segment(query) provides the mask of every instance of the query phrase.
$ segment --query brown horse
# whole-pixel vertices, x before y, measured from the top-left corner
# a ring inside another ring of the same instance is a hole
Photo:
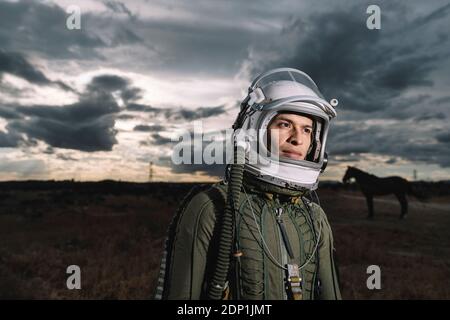
[[[422,198],[421,196],[414,192],[410,184],[406,179],[396,176],[381,178],[363,171],[354,167],[349,166],[343,178],[343,182],[344,184],[348,183],[351,178],[355,178],[356,182],[359,186],[363,194],[365,195],[369,211],[368,218],[372,219],[374,215],[373,204],[373,196],[382,195],[394,194],[400,202],[401,210],[400,219],[404,219],[407,215],[408,209],[408,203],[406,195],[410,194],[418,198]]]

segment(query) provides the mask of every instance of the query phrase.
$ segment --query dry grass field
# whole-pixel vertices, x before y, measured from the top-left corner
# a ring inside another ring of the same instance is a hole
[[[34,183],[30,182],[0,183],[0,299],[150,299],[155,284],[164,235],[177,204],[193,185],[187,184],[138,184],[107,181],[98,183],[50,182]],[[366,220],[367,211],[364,198],[358,191],[343,190],[339,188],[323,188],[319,193],[322,205],[327,213],[333,229],[341,279],[343,298],[348,299],[450,299],[450,196],[437,196],[424,203],[411,199],[409,217],[405,220],[399,220],[400,206],[392,196],[378,198],[375,202],[375,220]],[[67,290],[66,285],[66,267],[73,264],[81,267],[82,290]],[[366,286],[368,265],[378,265],[381,269],[381,290],[368,290]]]

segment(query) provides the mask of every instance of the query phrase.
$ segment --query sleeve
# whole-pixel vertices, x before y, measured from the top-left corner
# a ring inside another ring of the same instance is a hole
[[[169,261],[166,271],[166,282],[164,288],[166,299],[189,300],[196,300],[201,298],[203,284],[205,277],[208,250],[214,227],[215,219],[214,208],[212,202],[208,197],[205,192],[200,192],[192,198],[188,204],[181,212],[176,226],[174,234],[170,236],[172,243],[170,251],[168,253]]]
[[[319,243],[319,278],[321,282],[320,294],[320,298],[326,300],[342,300],[339,283],[339,279],[335,257],[335,251],[332,231],[325,213],[321,208],[317,206],[319,211],[319,228],[321,228],[321,237]]]

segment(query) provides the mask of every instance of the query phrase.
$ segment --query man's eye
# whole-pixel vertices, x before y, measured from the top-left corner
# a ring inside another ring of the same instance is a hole
[[[308,134],[312,132],[311,129],[307,128],[306,127],[304,131],[306,131],[304,132]]]
[[[285,128],[289,128],[290,126],[291,125],[287,122],[281,122],[280,121],[279,126]]]

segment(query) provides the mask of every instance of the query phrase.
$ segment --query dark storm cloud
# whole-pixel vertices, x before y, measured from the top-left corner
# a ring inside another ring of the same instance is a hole
[[[159,125],[136,125],[133,130],[136,131],[148,132],[161,131],[166,129],[166,127]]]
[[[126,114],[120,114],[115,118],[117,119],[126,120],[130,120],[136,118],[134,115]]]
[[[450,142],[450,133],[448,132],[444,133],[441,133],[437,135],[436,134],[436,139],[440,142],[445,144],[449,144]]]
[[[124,43],[132,44],[137,43],[143,42],[144,40],[134,32],[124,26],[124,27],[117,29],[114,34],[110,43],[111,48],[112,47],[120,45]]]
[[[424,34],[414,34],[416,27],[413,22],[404,26],[395,20],[403,14],[402,7],[391,4],[383,6],[383,11],[391,13],[383,17],[382,30],[369,30],[366,26],[367,15],[354,13],[359,12],[364,13],[367,6],[362,3],[350,9],[324,12],[297,19],[285,28],[280,38],[281,43],[275,43],[276,48],[268,48],[280,56],[272,62],[252,65],[252,75],[271,67],[288,66],[301,69],[313,78],[327,97],[337,97],[342,108],[370,113],[375,111],[396,108],[393,100],[399,97],[408,89],[418,87],[429,87],[434,84],[429,75],[440,66],[439,62],[443,61],[448,43],[436,40],[436,36],[433,32],[423,40]],[[290,43],[282,43],[287,39],[296,39]],[[287,48],[283,51],[278,50],[279,46]],[[413,33],[405,36],[404,32]]]
[[[212,73],[216,75],[232,75],[238,71],[240,66],[239,62],[243,60],[247,54],[247,49],[249,42],[253,41],[251,32],[245,31],[238,28],[224,28],[222,31],[213,25],[203,26],[205,25],[196,26],[192,24],[187,25],[170,22],[165,24],[159,23],[142,22],[142,27],[148,31],[145,38],[148,43],[153,37],[156,41],[159,59],[159,64],[152,63],[152,67],[162,72],[166,71],[177,73],[207,75]],[[253,35],[259,38],[260,34]]]
[[[419,117],[433,113],[433,111],[428,108],[431,95],[425,94],[420,94],[415,96],[409,97],[399,97],[391,99],[387,105],[387,108],[381,108],[377,111],[372,112],[369,116],[375,118],[396,119],[402,120],[405,119],[412,118],[419,114]],[[366,116],[367,119],[367,113]]]
[[[446,65],[441,63],[449,50],[445,22],[449,12],[449,5],[433,8],[431,3],[421,3],[416,12],[429,12],[416,19],[407,6],[382,1],[382,30],[368,30],[365,26],[367,4],[356,1],[350,6],[311,3],[299,9],[299,1],[276,3],[267,1],[249,2],[232,1],[168,4],[166,0],[146,2],[149,6],[172,10],[168,18],[158,16],[161,9],[144,18],[137,12],[133,13],[123,2],[101,0],[109,11],[92,13],[82,7],[82,30],[68,30],[65,26],[68,15],[63,7],[43,2],[0,2],[0,43],[5,52],[26,52],[31,58],[36,52],[40,58],[71,60],[83,72],[90,62],[74,60],[104,59],[94,62],[98,68],[107,67],[142,73],[149,70],[157,72],[161,75],[199,75],[206,78],[226,75],[231,80],[242,65],[242,60],[248,56],[253,74],[271,67],[287,66],[299,68],[309,73],[329,98],[336,97],[340,100],[336,122],[352,120],[348,127],[331,129],[329,142],[330,152],[344,157],[351,153],[371,152],[445,165],[450,163],[445,133],[439,131],[447,113],[444,109],[450,97],[436,97],[434,93],[422,94],[434,88],[438,80],[431,75],[440,71],[445,72]],[[55,106],[13,106],[0,105],[0,116],[9,121],[5,131],[0,131],[0,145],[33,144],[38,139],[53,144],[86,151],[109,150],[115,145],[114,118],[127,119],[142,119],[140,111],[171,120],[189,121],[224,114],[223,107],[201,107],[196,109],[176,108],[171,109],[155,107],[138,102],[143,93],[127,79],[114,75],[103,75],[94,79],[75,104]],[[205,172],[222,174],[223,170],[207,165],[181,165],[173,168],[174,172],[186,173]],[[368,119],[381,119],[409,120],[412,127],[378,126],[360,126]],[[145,143],[163,148],[173,145],[170,140],[155,133]],[[434,143],[423,143],[413,126],[419,123],[430,128],[423,138],[430,138]],[[125,109],[120,111],[111,94],[119,94],[125,104]],[[89,133],[100,135],[99,141],[89,141]],[[260,53],[267,54],[263,59],[254,59]],[[278,34],[280,23],[284,24],[283,31]],[[42,72],[25,60],[37,73]],[[419,92],[410,92],[418,87]]]
[[[443,133],[436,136],[437,143],[421,140],[413,137],[427,137],[421,133],[426,132],[418,128],[398,127],[394,125],[374,125],[369,127],[365,126],[347,125],[336,125],[332,128],[327,145],[330,155],[335,156],[364,153],[368,153],[379,154],[389,156],[398,156],[413,161],[419,161],[427,163],[435,163],[444,167],[450,165],[450,148],[446,145],[447,141],[450,137],[447,133]]]
[[[436,66],[433,62],[438,61],[438,54],[432,55],[423,55],[416,57],[405,57],[400,60],[391,62],[383,68],[376,70],[381,74],[374,79],[374,85],[383,90],[384,89],[391,90],[395,92],[399,92],[412,86],[430,86],[434,83],[426,78],[431,71],[433,71]]]
[[[272,3],[259,1],[257,5],[250,2],[230,1],[223,2],[197,1],[187,3],[181,2],[174,4],[169,4],[165,1],[154,1],[148,3],[149,8],[155,7],[156,12],[166,12],[169,5],[171,13],[168,18],[148,17],[140,17],[130,29],[139,34],[146,46],[151,48],[157,59],[140,59],[129,68],[150,68],[161,73],[199,75],[208,77],[209,75],[232,76],[239,71],[240,65],[247,55],[249,43],[261,43],[276,35],[277,27],[269,27],[275,16],[279,18],[281,14],[272,8]],[[271,15],[267,13],[261,6],[271,11]],[[262,16],[267,16],[268,20],[264,21]]]
[[[50,119],[63,122],[75,121],[75,123],[88,122],[97,118],[101,118],[102,116],[118,112],[120,109],[111,95],[106,94],[91,95],[86,95],[82,96],[79,102],[70,105],[56,106],[37,105],[29,106],[16,106],[15,111],[27,116],[45,119]]]
[[[119,1],[115,1],[107,0],[108,1],[103,1],[103,3],[105,6],[106,7],[115,13],[121,14],[125,14],[129,17],[132,18],[133,16],[132,12],[129,9],[125,4]]]
[[[21,78],[26,80],[31,83],[39,85],[56,85],[65,90],[72,91],[74,90],[61,81],[52,81],[47,78],[44,73],[39,70],[32,65],[28,61],[22,54],[15,52],[8,52],[4,50],[0,49],[0,83],[1,81],[1,77],[3,73],[7,73]]]
[[[382,30],[370,30],[366,28],[366,3],[362,2],[344,9],[336,8],[298,17],[286,24],[278,40],[270,45],[258,45],[254,47],[254,57],[248,59],[251,76],[271,68],[288,66],[302,70],[310,75],[328,98],[338,97],[338,118],[333,121],[338,125],[331,128],[328,145],[331,154],[343,156],[351,154],[370,153],[403,157],[410,160],[450,166],[450,152],[445,144],[447,136],[443,134],[436,136],[437,143],[430,143],[436,134],[433,126],[442,127],[447,113],[442,107],[449,103],[448,97],[435,97],[433,89],[438,84],[433,75],[449,67],[447,61],[449,46],[448,37],[443,36],[443,30],[448,30],[450,20],[444,19],[450,12],[448,5],[427,10],[431,13],[415,18],[405,5],[391,2],[382,4]],[[397,120],[399,125],[363,125],[371,119]],[[406,120],[413,119],[412,123],[428,121],[417,128]],[[346,125],[340,125],[340,121],[346,121]]]
[[[13,148],[18,146],[20,141],[22,140],[20,136],[15,132],[9,132],[11,131],[4,132],[0,130],[0,148],[6,148],[8,147]]]
[[[450,3],[449,3],[433,11],[429,14],[425,16],[418,18],[414,21],[414,25],[416,28],[422,26],[431,22],[435,22],[436,20],[441,19],[447,17],[450,12]]]
[[[60,148],[73,149],[90,152],[97,151],[110,151],[117,142],[115,138],[114,119],[113,114],[120,110],[113,98],[105,96],[99,99],[85,100],[71,105],[61,106],[41,106],[23,107],[17,108],[21,113],[31,118],[20,120],[14,120],[8,123],[7,128],[15,132],[25,133],[28,137],[44,141],[51,146]]]
[[[367,153],[372,151],[372,150],[366,141],[352,141],[351,143],[347,143],[339,144],[335,146],[329,148],[333,154],[339,155],[343,155],[355,153]]]
[[[15,109],[16,106],[7,105],[5,106],[0,105],[0,118],[9,119],[17,119],[22,118],[22,115],[17,111]]]
[[[116,75],[105,74],[94,77],[87,86],[86,91],[80,94],[78,102],[68,105],[53,106],[45,105],[35,105],[31,106],[13,105],[0,107],[0,116],[10,120],[6,126],[7,133],[2,133],[1,140],[2,146],[17,145],[18,141],[23,140],[19,134],[25,134],[29,140],[35,139],[44,141],[52,147],[81,150],[86,152],[101,151],[110,151],[117,142],[116,137],[117,130],[114,129],[115,117],[121,110],[111,93],[116,92],[120,93],[133,91],[137,93],[133,96],[128,96],[128,99],[133,99],[139,95],[139,89],[133,87],[129,80]]]
[[[166,119],[191,121],[220,115],[226,112],[225,106],[223,105],[212,107],[199,107],[195,109],[189,109],[181,107],[177,108],[161,108],[153,107],[148,105],[136,103],[129,103],[126,108],[129,111],[146,112],[164,116]]]
[[[56,5],[34,1],[20,1],[18,2],[0,2],[0,41],[4,48],[23,51],[34,51],[43,53],[50,57],[61,58],[86,58],[99,56],[95,51],[96,48],[106,47],[106,43],[99,37],[95,34],[83,29],[87,25],[82,23],[82,30],[70,30],[66,28],[66,20],[68,16],[64,9]],[[82,18],[88,18],[86,13]]]
[[[0,73],[8,73],[17,76],[26,80],[31,83],[42,84],[49,84],[50,80],[40,71],[36,69],[19,53],[7,52],[1,49],[0,50]]]
[[[88,89],[94,91],[99,90],[103,90],[111,92],[114,91],[121,90],[128,86],[130,82],[126,79],[116,75],[100,75],[95,77],[91,80],[91,81],[88,86]]]
[[[179,119],[181,118],[190,121],[220,115],[226,112],[223,105],[219,106],[213,107],[200,107],[192,110],[188,109],[182,108],[178,110],[177,109],[173,110],[167,110],[165,113],[166,117],[170,118]]]
[[[247,55],[249,43],[260,43],[275,35],[274,27],[269,27],[275,15],[280,18],[281,13],[274,10],[269,14],[259,6],[269,7],[269,3],[256,5],[238,2],[224,2],[220,4],[201,1],[196,4],[178,3],[174,6],[171,18],[166,19],[155,16],[150,17],[134,15],[124,2],[114,1],[103,1],[107,12],[91,12],[80,4],[81,15],[81,30],[67,30],[66,21],[69,15],[64,7],[44,2],[20,1],[22,2],[0,3],[0,42],[6,50],[38,52],[52,59],[78,59],[82,60],[103,59],[105,64],[110,64],[117,68],[122,68],[135,71],[150,70],[164,73],[214,75],[233,75],[240,69],[240,64]],[[150,10],[154,7],[156,12],[168,9],[166,2],[156,2],[146,3],[146,10]],[[128,45],[132,47],[125,58],[122,45]],[[269,18],[267,22],[263,20],[263,15]],[[107,56],[104,49],[108,49]],[[217,11],[220,6],[220,15]]]
[[[449,104],[450,102],[450,96],[443,96],[445,97],[441,97],[434,100],[433,103],[440,104]]]
[[[49,58],[66,59],[79,59],[83,60],[105,58],[98,50],[106,48],[112,48],[122,44],[134,44],[144,41],[124,23],[114,17],[103,15],[96,15],[84,10],[81,5],[81,29],[69,30],[66,25],[69,14],[64,10],[68,9],[55,4],[35,1],[19,1],[17,2],[0,2],[0,42],[6,50],[25,52],[26,51],[42,53]],[[119,2],[109,1],[109,5],[126,13],[124,5],[120,6]]]
[[[130,103],[135,100],[141,98],[142,90],[136,87],[132,87],[130,80],[116,75],[111,75],[107,74],[105,75],[101,75],[94,77],[88,86],[87,85],[87,90],[93,92],[106,92],[110,93],[118,91],[122,92],[121,93],[121,97],[125,103]]]
[[[155,145],[159,146],[164,145],[170,145],[175,143],[176,142],[172,142],[170,138],[164,137],[157,133],[153,133],[151,136],[151,145]]]
[[[152,106],[136,103],[129,103],[126,108],[129,111],[144,112],[155,113],[159,113],[164,112],[164,109],[152,107]]]
[[[121,94],[121,98],[123,99],[125,103],[130,103],[130,102],[141,98],[142,96],[142,90],[136,87],[127,87],[129,88],[124,88]]]
[[[446,119],[446,115],[444,113],[440,112],[438,113],[426,113],[416,117],[416,118],[413,119],[418,122],[433,120],[444,120]]]

